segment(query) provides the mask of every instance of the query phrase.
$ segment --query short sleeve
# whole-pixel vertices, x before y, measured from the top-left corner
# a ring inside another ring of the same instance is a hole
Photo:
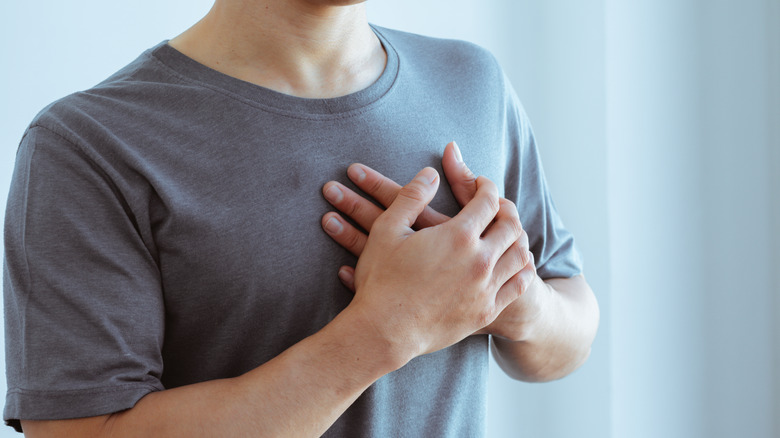
[[[505,90],[505,112],[507,119],[507,137],[506,142],[509,146],[508,168],[506,172],[505,189],[505,197],[516,203],[522,224],[529,237],[530,249],[534,255],[538,274],[542,279],[555,278],[569,278],[582,273],[582,263],[580,255],[575,245],[574,237],[565,226],[557,211],[546,181],[541,159],[530,122],[516,94],[504,76]]]
[[[62,419],[102,415],[130,408],[144,395],[161,388],[164,309],[159,270],[154,256],[142,239],[126,199],[112,182],[110,173],[96,164],[84,150],[48,129],[39,126],[28,129],[18,150],[5,219],[4,302],[8,390],[3,419],[19,430],[19,419]]]

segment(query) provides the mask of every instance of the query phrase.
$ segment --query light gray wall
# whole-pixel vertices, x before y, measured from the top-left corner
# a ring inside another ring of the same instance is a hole
[[[777,362],[778,311],[777,304],[777,223],[778,183],[776,170],[778,165],[777,68],[777,3],[769,1],[607,1],[607,62],[610,226],[613,288],[613,437],[641,437],[771,437],[780,435],[775,417],[779,415]]]
[[[772,380],[774,375],[771,352],[774,345],[774,300],[772,286],[777,265],[771,237],[779,232],[771,223],[772,200],[780,195],[778,188],[770,186],[770,139],[780,120],[770,120],[770,85],[780,77],[770,77],[769,60],[769,25],[765,0],[740,1],[710,0],[702,13],[703,33],[707,38],[702,50],[702,143],[704,147],[701,160],[705,187],[702,230],[705,236],[703,250],[706,330],[707,337],[706,364],[707,436],[724,438],[738,436],[771,437],[773,417],[779,415],[774,405]]]
[[[776,122],[780,120],[780,80],[772,80],[772,78],[780,78],[780,24],[780,2],[773,0],[766,0],[768,12],[766,16],[766,25],[769,32],[769,52],[768,56],[769,66],[769,125],[770,129],[769,156],[770,173],[773,177],[769,193],[773,211],[770,237],[774,237],[772,245],[774,249],[773,260],[774,281],[772,289],[775,303],[774,324],[774,387],[774,436],[780,436],[780,405],[780,230],[780,123]]]
[[[613,361],[612,368],[613,437],[702,437],[703,411],[703,337],[701,234],[701,144],[699,128],[698,10],[693,3],[674,0],[633,1],[606,0],[608,186],[613,327],[612,334]]]

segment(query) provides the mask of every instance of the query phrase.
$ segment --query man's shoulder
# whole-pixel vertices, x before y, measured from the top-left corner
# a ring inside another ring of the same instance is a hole
[[[470,42],[458,40],[429,37],[406,32],[375,27],[375,31],[389,46],[387,50],[395,50],[399,63],[399,82],[404,90],[411,96],[424,96],[428,99],[437,99],[444,104],[462,108],[480,108],[491,109],[507,107],[511,93],[506,77],[496,58],[486,49]],[[493,110],[483,112],[482,115],[494,114]]]
[[[163,95],[162,89],[178,81],[154,55],[154,51],[160,47],[162,43],[143,52],[128,64],[97,84],[87,89],[72,93],[54,101],[42,109],[31,122],[30,126],[41,126],[57,133],[64,129],[68,130],[75,125],[83,127],[108,118],[122,117],[134,112],[147,99]]]
[[[375,31],[392,45],[394,49],[398,51],[400,57],[408,59],[425,60],[445,65],[467,65],[473,68],[478,68],[500,73],[501,70],[496,59],[490,51],[476,44],[466,41],[454,39],[440,38],[428,36],[371,25]]]

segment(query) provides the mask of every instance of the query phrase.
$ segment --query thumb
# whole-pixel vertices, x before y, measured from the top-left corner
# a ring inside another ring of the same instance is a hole
[[[462,207],[470,201],[475,195],[477,190],[476,177],[466,165],[462,158],[460,151],[456,143],[453,141],[446,146],[442,160],[442,166],[447,180],[457,201]]]
[[[435,169],[430,167],[426,167],[417,174],[412,181],[400,189],[395,199],[382,216],[388,217],[392,223],[396,223],[408,228],[412,227],[418,217],[433,198],[438,188],[439,182],[439,176]]]

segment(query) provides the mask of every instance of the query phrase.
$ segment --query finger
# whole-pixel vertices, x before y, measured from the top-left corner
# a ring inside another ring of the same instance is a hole
[[[435,169],[430,167],[426,167],[417,174],[411,182],[406,185],[401,189],[393,202],[378,220],[388,221],[389,224],[400,226],[410,229],[424,209],[430,202],[433,198],[439,185],[439,176]]]
[[[413,229],[421,229],[430,227],[438,225],[447,221],[451,219],[450,217],[439,212],[429,206],[426,206],[422,213],[418,216],[417,220],[414,225]]]
[[[354,277],[354,268],[347,266],[342,266],[338,272],[338,276],[344,285],[354,293],[355,292]]]
[[[349,166],[347,170],[347,175],[358,187],[385,207],[391,205],[401,188],[399,184],[367,166],[356,163]]]
[[[486,177],[481,176],[476,179],[477,191],[473,199],[467,203],[457,215],[453,218],[451,222],[455,226],[463,226],[470,232],[478,232],[478,237],[489,226],[499,210],[499,203],[498,190],[495,184]]]
[[[522,238],[523,230],[521,225],[516,207],[512,202],[505,199],[499,199],[499,210],[495,217],[494,221],[489,228],[483,235],[483,241],[493,248],[503,253],[511,245]]]
[[[399,184],[367,166],[355,163],[350,166],[347,171],[348,176],[357,187],[376,200],[386,208],[392,204],[401,188]],[[418,229],[437,225],[450,219],[449,217],[440,213],[428,206],[426,206],[422,213],[419,215],[414,227]]]
[[[373,224],[376,219],[384,210],[374,204],[343,185],[333,181],[326,183],[323,187],[323,195],[332,205],[353,220],[365,230],[370,231]]]
[[[476,177],[464,162],[461,153],[457,144],[453,141],[446,146],[442,160],[442,165],[445,176],[458,203],[463,206],[469,202],[477,192]]]
[[[501,285],[507,282],[511,278],[525,268],[530,261],[530,252],[519,244],[519,242],[515,242],[502,254],[496,263],[493,270],[493,279],[496,285]]]
[[[519,298],[532,284],[536,276],[536,272],[533,260],[533,254],[529,252],[530,256],[530,260],[522,270],[510,278],[499,290],[496,295],[495,301],[495,305],[499,312],[506,308],[510,304]]]
[[[522,233],[519,239],[518,238],[518,243],[524,248],[528,250],[530,248],[529,239],[528,235],[524,229],[523,229]]]
[[[362,232],[342,218],[335,212],[329,212],[324,215],[322,219],[322,226],[325,232],[337,243],[358,257],[362,254],[364,248],[368,237]]]

